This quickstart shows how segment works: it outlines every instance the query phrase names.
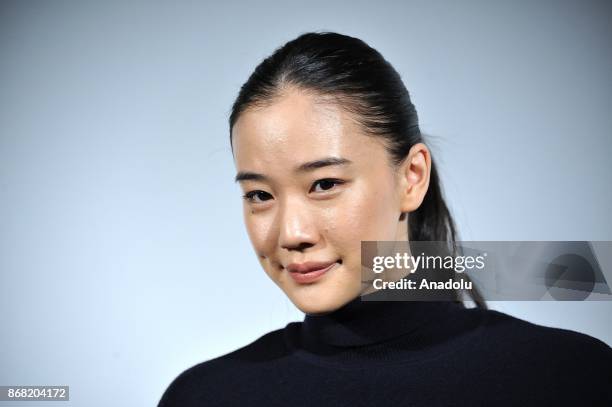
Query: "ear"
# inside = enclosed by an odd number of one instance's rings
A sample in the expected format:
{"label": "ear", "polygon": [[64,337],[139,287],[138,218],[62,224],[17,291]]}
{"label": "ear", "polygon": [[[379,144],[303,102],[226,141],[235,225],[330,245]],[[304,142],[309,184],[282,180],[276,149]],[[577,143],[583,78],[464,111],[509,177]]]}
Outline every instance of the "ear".
{"label": "ear", "polygon": [[431,159],[430,152],[424,143],[416,143],[410,150],[407,156],[399,168],[399,177],[400,209],[402,213],[415,211],[421,204],[425,196],[429,186],[431,163]]}

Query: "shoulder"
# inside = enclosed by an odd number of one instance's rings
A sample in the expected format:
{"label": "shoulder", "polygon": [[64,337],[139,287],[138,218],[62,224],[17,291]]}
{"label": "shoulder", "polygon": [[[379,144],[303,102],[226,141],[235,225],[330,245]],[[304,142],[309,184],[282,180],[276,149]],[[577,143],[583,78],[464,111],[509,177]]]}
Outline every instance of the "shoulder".
{"label": "shoulder", "polygon": [[579,351],[583,354],[589,354],[607,357],[612,357],[612,348],[602,341],[589,335],[566,329],[541,325],[518,318],[496,310],[479,311],[485,314],[485,329],[496,341],[498,345],[507,345],[539,348],[543,353],[555,353],[571,351]]}
{"label": "shoulder", "polygon": [[214,405],[214,400],[222,400],[221,394],[226,399],[228,394],[234,394],[243,381],[254,375],[261,375],[261,367],[270,366],[267,362],[282,358],[287,354],[283,339],[284,329],[279,329],[267,333],[245,346],[223,355],[197,364],[180,373],[170,384],[161,397],[158,407],[185,406],[199,405],[204,402]]}
{"label": "shoulder", "polygon": [[469,355],[476,356],[483,360],[495,360],[510,359],[517,362],[528,360],[532,362],[543,360],[547,360],[547,366],[564,362],[578,365],[592,362],[596,365],[602,365],[606,363],[612,363],[612,348],[601,340],[589,335],[572,330],[542,325],[525,320],[496,310],[476,308],[457,308],[457,312],[452,314],[450,320],[462,326],[468,326],[472,328],[465,337],[458,335],[452,339],[469,342]]}
{"label": "shoulder", "polygon": [[517,383],[516,377],[521,377],[520,382],[535,390],[538,386],[541,391],[554,393],[560,398],[581,400],[612,400],[612,390],[609,385],[612,381],[612,348],[602,341],[589,335],[571,330],[540,325],[494,310],[469,311],[485,315],[482,332],[474,353],[478,359],[489,366],[488,370],[499,380]]}

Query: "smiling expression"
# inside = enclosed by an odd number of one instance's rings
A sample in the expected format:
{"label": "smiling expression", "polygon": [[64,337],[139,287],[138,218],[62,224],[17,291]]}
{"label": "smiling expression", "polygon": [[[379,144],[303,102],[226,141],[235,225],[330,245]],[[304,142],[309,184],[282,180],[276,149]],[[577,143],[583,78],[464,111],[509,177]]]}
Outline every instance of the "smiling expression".
{"label": "smiling expression", "polygon": [[[380,138],[365,135],[349,113],[334,103],[326,102],[312,93],[291,88],[266,106],[242,111],[232,130],[233,151],[238,180],[244,194],[243,211],[246,228],[252,245],[265,272],[300,310],[310,314],[325,313],[338,308],[363,292],[361,273],[361,241],[407,240],[407,223],[398,219],[403,211],[401,190],[404,186]],[[320,268],[331,264],[323,274],[310,278],[290,272]]]}

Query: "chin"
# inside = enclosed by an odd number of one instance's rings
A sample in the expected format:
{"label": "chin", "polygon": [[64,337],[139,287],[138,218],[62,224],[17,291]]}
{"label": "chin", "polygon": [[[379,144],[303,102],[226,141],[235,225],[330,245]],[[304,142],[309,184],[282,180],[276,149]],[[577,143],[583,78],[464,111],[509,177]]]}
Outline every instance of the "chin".
{"label": "chin", "polygon": [[312,292],[304,293],[287,293],[290,299],[299,310],[306,314],[323,314],[335,311],[354,298],[359,294],[345,291],[341,292],[334,290],[312,290]]}

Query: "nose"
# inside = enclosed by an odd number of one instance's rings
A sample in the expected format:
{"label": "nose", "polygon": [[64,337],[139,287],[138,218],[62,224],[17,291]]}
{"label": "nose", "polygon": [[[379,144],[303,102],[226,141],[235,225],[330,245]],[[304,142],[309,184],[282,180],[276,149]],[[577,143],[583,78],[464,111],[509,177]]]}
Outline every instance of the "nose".
{"label": "nose", "polygon": [[309,209],[307,205],[296,200],[287,199],[281,207],[279,214],[280,229],[279,238],[279,243],[282,248],[289,250],[303,250],[316,244],[319,237],[313,214]]}

